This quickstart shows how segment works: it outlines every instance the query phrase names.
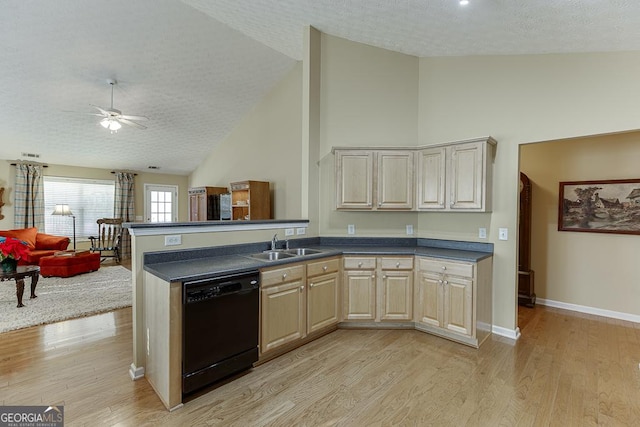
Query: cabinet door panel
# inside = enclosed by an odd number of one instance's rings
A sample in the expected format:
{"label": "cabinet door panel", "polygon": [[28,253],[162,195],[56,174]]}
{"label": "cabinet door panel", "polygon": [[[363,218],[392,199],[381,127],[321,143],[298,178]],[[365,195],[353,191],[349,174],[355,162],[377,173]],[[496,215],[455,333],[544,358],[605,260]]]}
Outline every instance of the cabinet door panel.
{"label": "cabinet door panel", "polygon": [[445,209],[445,182],[446,148],[435,148],[423,150],[418,153],[418,209]]}
{"label": "cabinet door panel", "polygon": [[390,271],[392,272],[383,271],[382,283],[383,289],[383,306],[381,316],[381,320],[408,320],[412,319],[413,304],[412,297],[413,292],[412,279],[412,272],[404,271]]}
{"label": "cabinet door panel", "polygon": [[261,336],[261,352],[263,353],[286,343],[302,338],[304,335],[304,318],[305,312],[303,306],[304,301],[303,294],[304,289],[302,281],[297,281],[286,284],[261,289],[262,314],[261,325],[262,325]]}
{"label": "cabinet door panel", "polygon": [[337,324],[339,320],[339,297],[338,274],[334,273],[314,278],[309,280],[307,297],[308,301],[307,306],[307,334],[334,324]]}
{"label": "cabinet door panel", "polygon": [[450,207],[453,209],[478,209],[482,208],[483,168],[483,155],[482,144],[478,143],[470,143],[451,147],[451,173],[449,181],[451,202]]}
{"label": "cabinet door panel", "polygon": [[421,272],[418,277],[419,278],[416,307],[416,321],[419,322],[439,327],[442,326],[443,311],[442,302],[442,287],[439,275],[432,274]]}
{"label": "cabinet door panel", "polygon": [[370,151],[361,151],[352,151],[336,152],[336,159],[337,209],[372,209],[373,183],[373,153]]}
{"label": "cabinet door panel", "polygon": [[413,209],[413,153],[392,151],[389,152],[381,151],[377,153],[377,209]]}
{"label": "cabinet door panel", "polygon": [[461,278],[448,278],[445,284],[444,327],[452,331],[470,336],[472,336],[473,330],[472,326],[473,306],[473,281]]}
{"label": "cabinet door panel", "polygon": [[375,308],[376,301],[375,296],[375,275],[371,272],[347,271],[345,275],[344,285],[345,289],[345,314],[344,318],[347,320],[374,320],[376,315]]}

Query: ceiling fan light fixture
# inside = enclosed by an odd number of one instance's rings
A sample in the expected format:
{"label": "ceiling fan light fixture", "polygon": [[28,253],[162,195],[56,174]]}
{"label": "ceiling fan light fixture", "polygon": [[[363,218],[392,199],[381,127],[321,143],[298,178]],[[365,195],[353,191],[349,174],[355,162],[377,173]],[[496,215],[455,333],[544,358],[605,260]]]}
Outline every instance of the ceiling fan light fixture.
{"label": "ceiling fan light fixture", "polygon": [[108,129],[113,133],[117,132],[122,126],[117,120],[109,118],[105,118],[100,121],[100,124],[106,129]]}

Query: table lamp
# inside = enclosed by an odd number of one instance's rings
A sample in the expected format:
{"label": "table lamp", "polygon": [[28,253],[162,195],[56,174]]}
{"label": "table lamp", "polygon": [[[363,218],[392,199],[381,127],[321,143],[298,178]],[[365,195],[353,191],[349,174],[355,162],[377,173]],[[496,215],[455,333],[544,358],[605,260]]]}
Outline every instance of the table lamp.
{"label": "table lamp", "polygon": [[69,207],[69,205],[63,204],[56,204],[53,213],[52,211],[52,215],[71,216],[73,219],[73,249],[75,252],[76,248],[76,239],[75,220],[75,216],[71,211]]}

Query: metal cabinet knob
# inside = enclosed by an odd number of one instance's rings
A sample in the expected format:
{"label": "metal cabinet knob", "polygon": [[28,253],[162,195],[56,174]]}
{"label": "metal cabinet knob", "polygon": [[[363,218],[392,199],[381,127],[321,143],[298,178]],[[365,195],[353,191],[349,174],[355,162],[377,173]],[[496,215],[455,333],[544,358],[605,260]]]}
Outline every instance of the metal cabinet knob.
{"label": "metal cabinet knob", "polygon": [[385,280],[387,279],[387,276],[385,275],[384,274],[382,278],[384,279],[382,280]]}
{"label": "metal cabinet knob", "polygon": [[397,268],[401,267],[400,266],[400,262],[397,262],[396,265]]}
{"label": "metal cabinet knob", "polygon": [[446,270],[446,266],[442,266],[442,270]]}
{"label": "metal cabinet knob", "polygon": [[448,282],[446,279],[444,282],[445,285],[449,283]]}
{"label": "metal cabinet knob", "polygon": [[283,273],[282,278],[283,280],[286,279],[287,275],[287,273]]}
{"label": "metal cabinet knob", "polygon": [[359,262],[358,265],[358,267],[362,267],[362,262]]}
{"label": "metal cabinet knob", "polygon": [[327,271],[328,267],[327,266],[323,266],[323,271]]}
{"label": "metal cabinet knob", "polygon": [[375,279],[375,275],[372,275],[371,278],[374,279]]}
{"label": "metal cabinet knob", "polygon": [[304,286],[300,286],[300,292],[303,292],[304,288]]}

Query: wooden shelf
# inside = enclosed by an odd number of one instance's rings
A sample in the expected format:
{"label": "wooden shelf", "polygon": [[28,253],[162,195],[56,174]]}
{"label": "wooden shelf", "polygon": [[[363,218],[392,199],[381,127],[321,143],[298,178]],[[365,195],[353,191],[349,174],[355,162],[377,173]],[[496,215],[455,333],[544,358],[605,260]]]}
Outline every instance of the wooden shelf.
{"label": "wooden shelf", "polygon": [[272,219],[270,191],[270,183],[261,181],[249,181],[234,182],[230,184],[232,199],[232,220],[251,220]]}

